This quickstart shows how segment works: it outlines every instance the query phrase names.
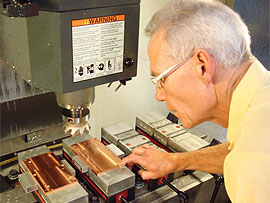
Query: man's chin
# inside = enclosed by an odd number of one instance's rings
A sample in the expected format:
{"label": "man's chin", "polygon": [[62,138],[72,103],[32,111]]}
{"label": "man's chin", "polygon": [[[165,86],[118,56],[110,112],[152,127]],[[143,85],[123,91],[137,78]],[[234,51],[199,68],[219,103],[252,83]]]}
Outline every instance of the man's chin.
{"label": "man's chin", "polygon": [[182,122],[182,126],[187,129],[189,129],[195,127],[194,123],[190,122]]}
{"label": "man's chin", "polygon": [[178,115],[176,115],[178,114],[174,112],[174,114],[179,120],[182,124],[183,127],[187,129],[193,128],[195,125],[191,120],[187,119],[184,118]]}

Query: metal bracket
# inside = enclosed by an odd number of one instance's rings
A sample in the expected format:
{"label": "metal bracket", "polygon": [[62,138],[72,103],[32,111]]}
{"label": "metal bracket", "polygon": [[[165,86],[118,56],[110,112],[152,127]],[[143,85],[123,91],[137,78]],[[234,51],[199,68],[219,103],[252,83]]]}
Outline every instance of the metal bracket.
{"label": "metal bracket", "polygon": [[72,159],[73,163],[77,166],[82,173],[85,173],[89,171],[87,170],[89,170],[87,165],[77,156],[74,156]]}
{"label": "metal bracket", "polygon": [[76,174],[76,172],[74,168],[73,168],[65,159],[61,161],[67,168],[69,171],[69,173],[70,171],[73,176],[77,175]]}
{"label": "metal bracket", "polygon": [[27,172],[22,174],[21,174],[18,176],[19,180],[20,183],[23,188],[24,189],[26,193],[30,193],[34,191],[39,189],[38,185],[37,184],[30,174]]}

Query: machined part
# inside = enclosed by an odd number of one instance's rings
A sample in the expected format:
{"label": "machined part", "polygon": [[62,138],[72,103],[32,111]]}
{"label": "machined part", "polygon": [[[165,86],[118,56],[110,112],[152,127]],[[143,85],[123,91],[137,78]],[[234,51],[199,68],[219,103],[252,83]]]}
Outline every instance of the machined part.
{"label": "machined part", "polygon": [[[110,170],[112,170],[119,167],[119,164],[122,160],[118,157],[103,144],[96,138],[92,139],[88,140],[74,144],[74,145],[70,146],[71,150],[77,155],[77,160],[82,160],[82,162],[86,164],[86,166],[98,176],[99,175]],[[73,159],[74,161],[74,156]]]}
{"label": "machined part", "polygon": [[[66,165],[59,160],[45,145],[35,148],[22,152],[18,154],[19,164],[22,169],[25,173],[18,176],[22,186],[28,192],[36,190],[44,200],[46,202],[54,203],[61,202],[77,202],[84,203],[88,202],[88,194],[82,187],[78,182]],[[36,184],[38,187],[37,189]]]}
{"label": "machined part", "polygon": [[[90,177],[93,182],[109,197],[131,188],[134,187],[135,183],[135,174],[131,171],[125,166],[121,166],[123,167],[117,167],[99,174],[100,175],[96,175],[91,169],[85,174],[89,177]],[[82,135],[84,136],[71,137],[64,140],[63,141],[63,149],[65,153],[73,159],[75,155],[76,156],[77,156],[71,148],[72,145],[85,141],[87,141],[93,138],[89,135]],[[98,153],[106,153],[100,148],[95,150],[96,151],[101,151]],[[100,164],[103,164],[101,160],[100,159]],[[109,150],[104,146],[106,149],[105,151]],[[85,159],[81,161],[85,161],[88,159]]]}
{"label": "machined part", "polygon": [[23,163],[29,174],[34,178],[35,182],[39,185],[39,189],[43,191],[43,193],[47,195],[47,193],[56,191],[58,189],[66,187],[73,184],[77,182],[77,180],[69,171],[53,152],[50,152],[43,154],[29,158],[24,160]]}

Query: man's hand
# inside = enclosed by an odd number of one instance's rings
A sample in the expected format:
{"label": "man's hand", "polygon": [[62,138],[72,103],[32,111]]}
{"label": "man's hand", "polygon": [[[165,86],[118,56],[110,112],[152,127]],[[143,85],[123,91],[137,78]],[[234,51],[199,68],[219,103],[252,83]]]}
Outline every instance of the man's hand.
{"label": "man's hand", "polygon": [[174,154],[161,151],[152,147],[147,144],[143,145],[135,148],[131,154],[122,160],[121,165],[125,165],[128,164],[128,167],[132,167],[135,163],[140,165],[146,169],[147,170],[139,170],[138,172],[140,176],[144,179],[154,179],[168,175],[170,173],[175,171],[177,167],[174,160]]}
{"label": "man's hand", "polygon": [[199,150],[189,152],[175,153],[167,153],[151,147],[148,145],[143,145],[134,149],[131,155],[128,156],[122,160],[121,165],[126,165],[127,163],[129,167],[132,167],[135,163],[140,165],[147,170],[140,170],[139,173],[143,179],[154,179],[168,175],[169,173],[184,170],[198,170],[207,172],[212,173],[223,174],[223,168],[224,160],[227,155],[230,151],[228,149],[229,143],[227,142],[215,146],[209,147],[204,148]]}

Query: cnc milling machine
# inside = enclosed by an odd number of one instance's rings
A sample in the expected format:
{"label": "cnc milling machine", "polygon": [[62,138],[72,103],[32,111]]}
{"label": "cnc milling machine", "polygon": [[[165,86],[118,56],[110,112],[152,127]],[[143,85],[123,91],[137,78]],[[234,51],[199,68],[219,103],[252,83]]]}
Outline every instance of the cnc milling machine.
{"label": "cnc milling machine", "polygon": [[1,53],[0,68],[0,109],[1,113],[0,130],[1,138],[0,160],[1,172],[19,164],[19,170],[10,170],[7,176],[1,176],[1,191],[0,198],[12,202],[145,202],[158,202],[228,202],[221,176],[214,177],[210,174],[197,171],[182,171],[159,179],[143,181],[136,172],[140,165],[130,170],[126,167],[118,167],[120,159],[131,153],[134,147],[147,143],[160,150],[171,152],[181,152],[193,150],[208,146],[212,140],[207,134],[198,130],[188,131],[178,123],[156,112],[152,112],[137,116],[135,128],[122,122],[101,128],[101,142],[89,134],[90,126],[88,120],[90,116],[89,108],[95,99],[95,86],[120,81],[118,88],[137,75],[137,64],[140,0],[98,0],[64,0],[2,0],[0,4],[1,13],[0,40]]}
{"label": "cnc milling machine", "polygon": [[[56,202],[62,190],[57,189],[65,187],[65,193],[78,190],[81,195],[68,199],[81,202],[81,198],[86,196],[73,176],[55,155],[46,147],[40,145],[47,144],[50,149],[59,147],[62,143],[62,139],[66,137],[88,134],[90,127],[88,120],[90,116],[89,106],[94,102],[95,96],[94,86],[119,81],[121,86],[137,74],[138,35],[140,0],[121,1],[90,1],[86,0],[74,1],[53,0],[47,1],[18,0],[20,1],[1,1],[1,92],[1,167],[12,163],[18,159],[20,170],[25,174],[21,178],[24,189],[32,191],[37,187],[28,186],[28,182],[37,182],[40,187],[36,193],[39,201]],[[54,174],[58,174],[60,184],[54,184],[53,177],[49,177],[47,173],[55,168]],[[42,165],[43,171],[38,171]],[[63,203],[68,201],[62,199]]]}

